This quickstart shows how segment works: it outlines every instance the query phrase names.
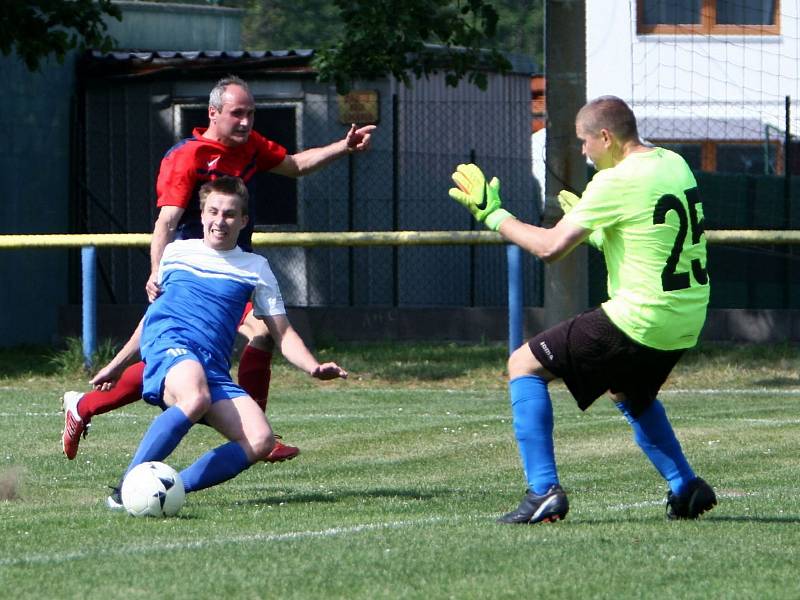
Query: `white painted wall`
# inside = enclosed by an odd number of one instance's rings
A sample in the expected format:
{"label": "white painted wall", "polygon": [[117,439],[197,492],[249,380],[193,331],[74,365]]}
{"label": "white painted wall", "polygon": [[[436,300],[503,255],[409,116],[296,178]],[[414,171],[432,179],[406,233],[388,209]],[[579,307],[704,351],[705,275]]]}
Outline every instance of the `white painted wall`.
{"label": "white painted wall", "polygon": [[791,96],[792,132],[800,132],[800,0],[780,0],[780,36],[742,36],[636,35],[636,0],[586,0],[587,38],[587,98],[607,94],[620,96],[631,104],[639,119],[641,133],[645,138],[704,139],[763,139],[766,125],[783,130],[785,121],[785,96]]}

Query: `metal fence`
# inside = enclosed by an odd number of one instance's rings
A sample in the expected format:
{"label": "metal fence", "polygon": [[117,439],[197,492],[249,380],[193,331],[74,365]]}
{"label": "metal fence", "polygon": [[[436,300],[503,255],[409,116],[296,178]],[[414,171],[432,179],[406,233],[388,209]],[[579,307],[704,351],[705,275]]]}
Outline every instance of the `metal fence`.
{"label": "metal fence", "polygon": [[[350,231],[463,230],[476,227],[471,216],[447,196],[451,174],[458,163],[473,161],[501,179],[503,199],[510,210],[527,220],[536,221],[539,193],[531,173],[529,127],[528,79],[520,78],[495,92],[453,92],[435,82],[422,89],[382,90],[378,129],[370,152],[344,158],[298,181],[267,174],[254,178],[256,231]],[[117,233],[150,232],[156,215],[155,180],[162,155],[175,141],[191,134],[192,127],[207,125],[206,98],[168,93],[170,101],[160,100],[168,91],[162,82],[129,83],[125,86],[89,88],[81,115],[83,159],[78,171],[75,233]],[[294,306],[503,306],[507,303],[505,256],[502,247],[271,248],[264,251],[280,281],[288,304]],[[327,144],[342,138],[348,126],[338,120],[337,95],[306,89],[301,97],[277,99],[258,94],[258,86],[251,84],[257,103],[256,130],[286,146],[290,152]],[[103,248],[98,251],[98,296],[101,303],[144,304],[144,285],[151,265],[145,248]],[[524,258],[523,302],[529,306],[541,305],[541,269],[532,258]],[[519,85],[524,92],[509,92],[508,87]],[[79,290],[72,290],[72,301],[77,301]]]}

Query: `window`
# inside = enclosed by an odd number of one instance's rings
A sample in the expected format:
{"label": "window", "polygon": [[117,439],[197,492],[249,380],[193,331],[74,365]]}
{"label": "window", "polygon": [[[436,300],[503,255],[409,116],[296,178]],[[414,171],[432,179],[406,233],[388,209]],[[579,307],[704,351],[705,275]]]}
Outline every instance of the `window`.
{"label": "window", "polygon": [[684,34],[759,35],[776,35],[780,33],[779,22],[779,0],[637,0],[637,34]]}

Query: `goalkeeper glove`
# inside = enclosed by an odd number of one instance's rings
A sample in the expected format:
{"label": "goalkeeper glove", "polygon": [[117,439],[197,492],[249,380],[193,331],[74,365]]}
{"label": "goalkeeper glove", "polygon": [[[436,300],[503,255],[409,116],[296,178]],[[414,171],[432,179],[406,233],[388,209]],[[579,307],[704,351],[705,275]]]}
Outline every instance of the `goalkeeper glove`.
{"label": "goalkeeper glove", "polygon": [[495,177],[486,185],[485,177],[480,168],[473,164],[460,164],[452,175],[452,179],[458,187],[449,189],[449,196],[468,209],[475,219],[486,224],[487,227],[495,231],[499,229],[501,223],[513,215],[500,207],[502,203],[499,194],[500,181]]}
{"label": "goalkeeper glove", "polygon": [[[571,192],[566,190],[561,190],[558,195],[558,201],[564,213],[565,214],[569,213],[580,199],[578,196]],[[591,245],[602,252],[603,250],[603,234],[602,230],[595,230],[589,236],[586,241]]]}
{"label": "goalkeeper glove", "polygon": [[566,214],[571,211],[580,198],[573,193],[566,190],[561,190],[558,194],[558,201],[561,207],[564,214]]}

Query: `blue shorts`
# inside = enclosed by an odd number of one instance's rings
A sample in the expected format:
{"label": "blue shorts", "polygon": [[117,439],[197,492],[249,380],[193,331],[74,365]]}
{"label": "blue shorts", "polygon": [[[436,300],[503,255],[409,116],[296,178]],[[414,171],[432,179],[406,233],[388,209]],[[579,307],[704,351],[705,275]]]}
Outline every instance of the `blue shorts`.
{"label": "blue shorts", "polygon": [[148,347],[144,356],[145,366],[143,377],[143,399],[147,402],[165,410],[166,406],[163,400],[164,384],[166,376],[170,369],[184,360],[193,360],[201,364],[205,372],[212,404],[220,400],[226,400],[248,395],[243,389],[232,381],[229,365],[221,363],[202,349],[175,338],[160,338]]}

